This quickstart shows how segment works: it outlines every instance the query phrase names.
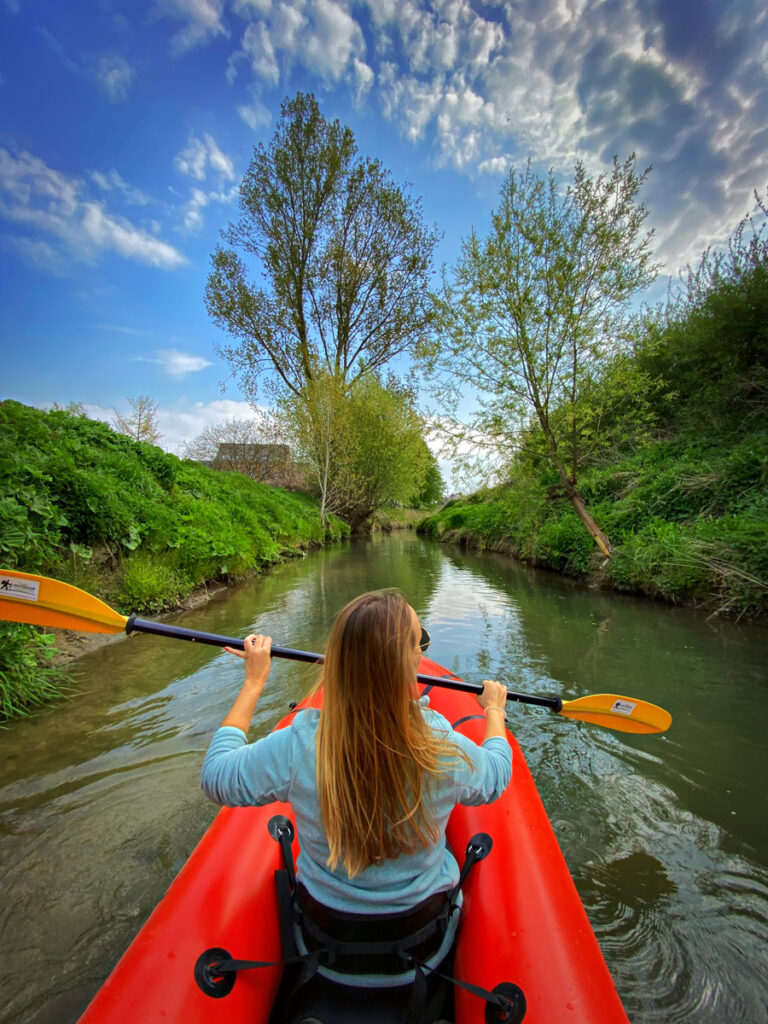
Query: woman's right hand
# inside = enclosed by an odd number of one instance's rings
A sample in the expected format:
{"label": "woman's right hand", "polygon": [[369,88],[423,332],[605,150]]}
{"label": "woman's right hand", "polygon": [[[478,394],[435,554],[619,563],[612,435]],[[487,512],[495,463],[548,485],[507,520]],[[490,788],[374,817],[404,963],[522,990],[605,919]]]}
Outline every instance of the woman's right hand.
{"label": "woman's right hand", "polygon": [[269,674],[271,666],[271,653],[272,638],[268,636],[250,634],[245,639],[243,652],[226,646],[225,650],[229,653],[233,654],[245,661],[245,669],[246,685],[254,686],[260,691],[263,687]]}
{"label": "woman's right hand", "polygon": [[506,685],[497,681],[489,680],[483,680],[483,691],[477,695],[477,700],[481,707],[495,706],[503,709],[506,707],[507,691]]}

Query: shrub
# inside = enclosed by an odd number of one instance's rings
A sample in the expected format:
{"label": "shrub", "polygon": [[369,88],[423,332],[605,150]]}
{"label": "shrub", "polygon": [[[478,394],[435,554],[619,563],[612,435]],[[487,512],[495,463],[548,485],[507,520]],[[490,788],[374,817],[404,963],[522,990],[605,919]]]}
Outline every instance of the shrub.
{"label": "shrub", "polygon": [[175,604],[192,589],[192,582],[182,573],[178,572],[159,556],[153,556],[143,553],[137,553],[124,561],[119,577],[119,589],[118,594],[121,605],[135,611],[149,611],[156,612]]}
{"label": "shrub", "polygon": [[51,663],[55,655],[54,637],[40,632],[32,626],[4,622],[0,622],[0,719],[27,715],[61,697],[66,691],[69,680],[68,674]]}
{"label": "shrub", "polygon": [[[0,562],[7,567],[56,576],[108,599],[125,611],[158,611],[173,605],[195,585],[224,576],[238,576],[281,557],[284,552],[348,535],[350,529],[333,516],[323,525],[317,504],[309,497],[273,488],[235,473],[222,473],[165,453],[155,446],[136,442],[112,430],[109,425],[61,410],[48,413],[10,401],[0,402],[0,472],[4,480],[0,500]],[[29,659],[19,659],[19,690],[6,698],[6,708],[23,707],[30,701],[29,665],[39,665],[49,643],[34,632],[15,633],[14,651],[30,642]],[[4,667],[4,685],[13,688],[13,659]],[[40,669],[40,693],[46,693],[53,676]]]}

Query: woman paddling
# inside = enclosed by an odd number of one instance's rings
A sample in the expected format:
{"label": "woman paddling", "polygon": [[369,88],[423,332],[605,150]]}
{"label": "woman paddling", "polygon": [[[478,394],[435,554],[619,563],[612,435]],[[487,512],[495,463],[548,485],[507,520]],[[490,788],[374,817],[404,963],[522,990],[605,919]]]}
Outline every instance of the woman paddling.
{"label": "woman paddling", "polygon": [[[227,649],[245,660],[245,683],[208,748],[202,771],[202,788],[213,801],[229,806],[261,805],[275,801],[291,802],[301,850],[296,865],[301,922],[297,936],[299,951],[318,948],[317,934],[348,937],[375,937],[427,935],[417,947],[408,946],[408,956],[367,956],[365,952],[335,958],[332,967],[322,963],[318,972],[332,982],[364,988],[409,986],[415,978],[409,957],[434,968],[449,958],[459,918],[444,904],[459,880],[459,867],[445,840],[446,823],[455,804],[488,804],[499,797],[511,779],[511,752],[505,730],[506,687],[488,680],[477,699],[486,716],[485,736],[481,747],[452,729],[446,718],[428,708],[428,698],[417,699],[416,675],[423,650],[429,642],[415,612],[398,592],[381,591],[360,596],[343,609],[331,630],[320,683],[324,688],[323,708],[300,711],[291,725],[248,745],[245,735],[270,670],[271,637],[249,635],[243,652]],[[429,934],[429,921],[438,920],[441,926]]]}

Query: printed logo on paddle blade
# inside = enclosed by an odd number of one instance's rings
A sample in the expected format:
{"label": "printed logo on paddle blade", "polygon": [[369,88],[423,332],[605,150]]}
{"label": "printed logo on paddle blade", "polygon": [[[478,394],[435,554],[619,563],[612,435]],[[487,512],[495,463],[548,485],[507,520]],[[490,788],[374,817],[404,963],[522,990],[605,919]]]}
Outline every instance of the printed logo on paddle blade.
{"label": "printed logo on paddle blade", "polygon": [[619,699],[614,702],[609,712],[630,716],[636,708],[637,704],[626,700]]}
{"label": "printed logo on paddle blade", "polygon": [[13,577],[0,576],[0,596],[10,597],[11,598],[36,602],[39,596],[39,582],[35,581],[29,581]]}

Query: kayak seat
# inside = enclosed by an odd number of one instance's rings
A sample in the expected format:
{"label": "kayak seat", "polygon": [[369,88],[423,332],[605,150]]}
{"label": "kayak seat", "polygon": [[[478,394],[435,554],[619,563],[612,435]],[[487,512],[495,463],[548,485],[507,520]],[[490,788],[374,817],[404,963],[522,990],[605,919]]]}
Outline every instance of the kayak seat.
{"label": "kayak seat", "polygon": [[[298,979],[298,969],[287,970],[275,1002],[270,1024],[362,1024],[441,1024],[453,1021],[453,998],[452,987],[449,980],[432,975],[426,979],[426,991],[418,1006],[413,1006],[412,985],[393,987],[362,988],[340,984],[317,974],[291,995]],[[452,954],[440,964],[440,969],[450,973]]]}
{"label": "kayak seat", "polygon": [[[283,959],[277,963],[233,959],[225,949],[211,948],[202,953],[195,964],[194,976],[199,988],[213,998],[223,998],[232,990],[238,971],[283,965],[285,969],[268,1024],[414,1024],[452,1024],[454,985],[464,989],[485,1001],[485,1020],[502,1024],[519,1024],[525,1014],[525,996],[515,984],[502,982],[491,991],[452,976],[454,948],[433,968],[427,963],[442,946],[451,915],[458,910],[459,891],[473,865],[487,856],[493,845],[490,835],[478,832],[467,844],[465,860],[458,882],[450,892],[438,892],[407,912],[372,915],[351,914],[331,909],[315,900],[296,878],[291,845],[295,832],[291,820],[277,814],[268,822],[268,831],[282,849],[284,867],[275,871]],[[405,984],[369,988],[354,981],[371,974],[398,976],[410,970],[414,970],[414,981]],[[348,983],[326,977],[319,972],[321,965],[349,979]],[[305,947],[300,953],[296,938],[297,930]]]}

